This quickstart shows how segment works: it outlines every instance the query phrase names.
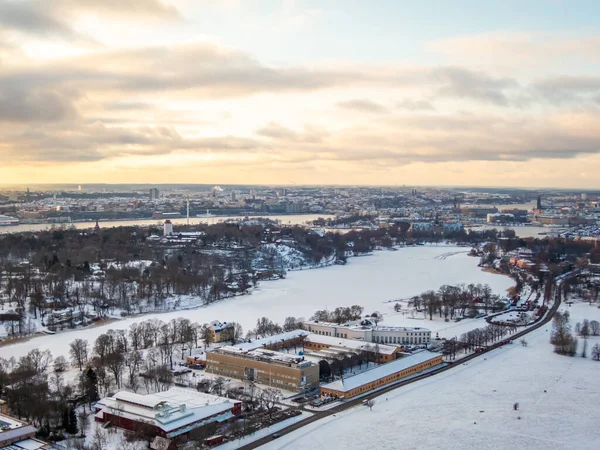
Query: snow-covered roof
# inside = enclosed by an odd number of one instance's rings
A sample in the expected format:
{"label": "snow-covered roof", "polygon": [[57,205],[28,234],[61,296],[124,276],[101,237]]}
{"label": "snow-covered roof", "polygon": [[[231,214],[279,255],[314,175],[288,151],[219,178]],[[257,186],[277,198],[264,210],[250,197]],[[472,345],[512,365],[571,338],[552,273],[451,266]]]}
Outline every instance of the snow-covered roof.
{"label": "snow-covered roof", "polygon": [[313,363],[305,360],[304,357],[299,355],[274,351],[261,348],[258,348],[250,350],[244,350],[231,346],[226,346],[218,349],[217,352],[234,354],[240,356],[260,360],[267,360],[272,363],[278,363],[286,365],[297,365],[301,367],[309,366]]}
{"label": "snow-covered roof", "polygon": [[151,423],[168,433],[168,437],[176,436],[189,430],[187,427],[215,416],[229,417],[236,401],[191,390],[179,388],[172,388],[167,391],[146,395],[137,394],[121,391],[114,396],[102,399],[95,405],[105,412],[111,414],[117,414],[122,417],[135,421],[143,421]]}
{"label": "snow-covered roof", "polygon": [[426,362],[441,356],[441,354],[427,351],[423,351],[379,366],[375,368],[347,378],[335,381],[331,383],[321,386],[324,388],[343,392],[347,392],[364,385],[401,371],[421,363]]}
{"label": "snow-covered roof", "polygon": [[221,322],[217,320],[211,322],[211,327],[216,333],[220,332],[225,329],[233,326],[233,322]]}
{"label": "snow-covered roof", "polygon": [[311,334],[306,338],[306,342],[313,342],[331,346],[332,347],[337,347],[359,351],[374,351],[377,345],[379,349],[379,353],[389,355],[394,354],[398,349],[394,346],[380,344],[376,344],[358,340],[341,338],[315,334]]}
{"label": "snow-covered roof", "polygon": [[292,331],[286,332],[271,336],[261,339],[253,340],[255,341],[235,345],[234,348],[238,349],[242,351],[249,351],[260,348],[268,347],[275,344],[279,343],[283,341],[289,341],[301,337],[310,335],[310,333],[304,330],[297,329]]}

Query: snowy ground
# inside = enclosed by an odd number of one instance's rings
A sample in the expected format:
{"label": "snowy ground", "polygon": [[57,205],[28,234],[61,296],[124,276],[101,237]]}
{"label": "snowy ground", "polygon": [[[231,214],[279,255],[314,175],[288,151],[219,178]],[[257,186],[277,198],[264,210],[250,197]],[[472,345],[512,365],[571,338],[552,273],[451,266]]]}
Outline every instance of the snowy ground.
{"label": "snowy ground", "polygon": [[284,420],[269,427],[264,428],[250,435],[221,445],[213,448],[221,450],[234,450],[243,445],[246,445],[274,432],[278,431],[293,424],[306,419],[313,414],[306,412],[302,412],[301,415]]}
{"label": "snowy ground", "polygon": [[[424,449],[597,449],[600,432],[597,425],[600,419],[600,387],[596,381],[600,363],[589,358],[560,356],[554,353],[549,341],[551,324],[527,335],[528,346],[524,347],[517,343],[505,346],[465,365],[378,397],[372,411],[362,405],[311,424],[262,447],[266,450],[286,449],[313,450],[334,448]],[[577,304],[568,309],[571,315],[571,326],[584,319],[600,320],[600,310],[595,305]],[[588,345],[588,352],[595,343],[600,341],[600,337],[590,337]],[[512,410],[515,402],[519,403],[519,411]]]}
{"label": "snowy ground", "polygon": [[477,265],[478,259],[467,256],[465,247],[438,246],[405,247],[397,251],[383,251],[367,257],[351,258],[346,266],[333,266],[319,269],[290,272],[285,280],[264,282],[250,295],[230,298],[193,310],[143,315],[100,326],[40,337],[0,348],[0,356],[6,358],[22,356],[34,348],[50,348],[54,356],[63,355],[68,357],[69,343],[77,338],[87,339],[91,344],[101,334],[111,329],[127,329],[133,323],[155,318],[165,321],[182,316],[200,323],[206,323],[216,319],[239,322],[246,331],[254,327],[258,318],[265,315],[282,324],[286,316],[310,317],[316,310],[356,304],[364,306],[366,314],[376,311],[386,314],[383,324],[427,327],[435,331],[440,330],[440,337],[453,337],[475,327],[486,326],[483,319],[464,321],[458,323],[448,322],[438,318],[433,321],[395,314],[393,309],[394,303],[384,303],[394,299],[411,297],[429,289],[438,289],[442,284],[475,283],[488,283],[496,294],[503,295],[512,284],[512,280],[507,277],[482,271]]}

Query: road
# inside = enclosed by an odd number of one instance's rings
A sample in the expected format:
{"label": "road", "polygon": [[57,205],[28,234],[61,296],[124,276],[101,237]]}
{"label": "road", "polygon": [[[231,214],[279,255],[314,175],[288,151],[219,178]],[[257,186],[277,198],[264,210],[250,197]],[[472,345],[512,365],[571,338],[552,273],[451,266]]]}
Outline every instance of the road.
{"label": "road", "polygon": [[[502,346],[503,342],[499,342],[484,349],[479,353],[475,353],[466,356],[447,365],[410,379],[388,385],[370,394],[349,400],[326,411],[309,411],[315,415],[303,420],[295,423],[281,430],[266,436],[239,448],[239,450],[248,450],[257,448],[270,442],[274,439],[273,435],[276,434],[282,436],[314,422],[358,405],[367,399],[372,399],[393,390],[412,383],[431,377],[483,355]],[[514,341],[539,328],[550,322],[561,304],[561,290],[557,288],[557,283],[552,282],[552,289],[545,290],[544,299],[544,304],[548,304],[550,299],[554,296],[554,303],[544,318],[532,326],[513,335],[510,339]],[[577,273],[573,273],[568,278],[579,275]],[[562,278],[558,283],[560,285],[566,278]],[[291,408],[302,410],[301,406]]]}

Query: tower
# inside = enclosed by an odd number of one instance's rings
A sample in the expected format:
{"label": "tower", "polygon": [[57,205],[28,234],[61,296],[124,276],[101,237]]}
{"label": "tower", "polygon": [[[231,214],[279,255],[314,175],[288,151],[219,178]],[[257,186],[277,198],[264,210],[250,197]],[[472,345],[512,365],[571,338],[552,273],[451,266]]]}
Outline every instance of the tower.
{"label": "tower", "polygon": [[541,210],[542,210],[542,208],[541,195],[538,195],[537,200],[537,202],[536,209]]}
{"label": "tower", "polygon": [[164,223],[164,236],[168,236],[173,234],[173,225],[171,221],[170,220],[166,220]]}
{"label": "tower", "polygon": [[189,195],[186,200],[186,209],[187,225],[191,224],[190,223],[190,206]]}

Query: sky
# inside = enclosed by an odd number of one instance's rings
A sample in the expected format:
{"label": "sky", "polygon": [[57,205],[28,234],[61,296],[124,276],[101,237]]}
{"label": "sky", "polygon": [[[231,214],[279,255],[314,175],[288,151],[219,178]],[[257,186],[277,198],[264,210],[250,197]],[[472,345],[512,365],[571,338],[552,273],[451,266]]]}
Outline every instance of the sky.
{"label": "sky", "polygon": [[501,1],[383,0],[111,0],[0,0],[0,183],[131,183],[432,185],[600,188],[600,1],[506,0]]}

